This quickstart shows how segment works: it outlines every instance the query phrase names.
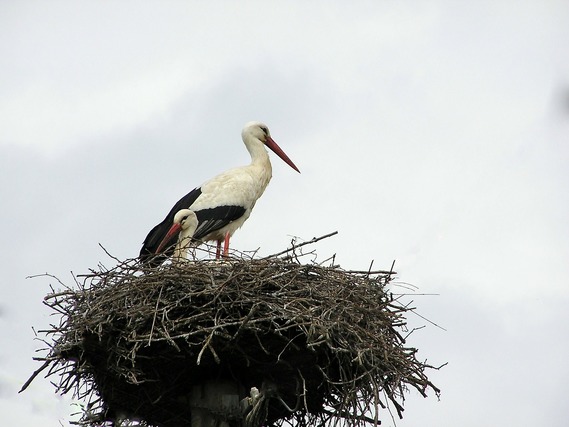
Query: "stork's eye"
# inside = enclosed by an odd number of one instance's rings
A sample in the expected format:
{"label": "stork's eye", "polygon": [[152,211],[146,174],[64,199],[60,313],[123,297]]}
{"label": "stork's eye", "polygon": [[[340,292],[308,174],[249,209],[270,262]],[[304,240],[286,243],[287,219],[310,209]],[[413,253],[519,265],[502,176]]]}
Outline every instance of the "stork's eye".
{"label": "stork's eye", "polygon": [[266,136],[268,133],[268,128],[264,127],[261,127],[261,129],[264,133]]}

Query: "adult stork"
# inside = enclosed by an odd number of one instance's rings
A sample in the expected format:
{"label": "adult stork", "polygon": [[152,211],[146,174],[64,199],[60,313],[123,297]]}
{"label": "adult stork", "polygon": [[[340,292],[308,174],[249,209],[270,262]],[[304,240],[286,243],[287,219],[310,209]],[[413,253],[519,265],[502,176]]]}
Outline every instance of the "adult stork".
{"label": "adult stork", "polygon": [[263,193],[272,176],[272,166],[265,146],[269,148],[294,170],[301,172],[272,138],[266,125],[259,122],[248,122],[242,130],[242,139],[251,156],[251,161],[249,165],[231,169],[216,176],[188,193],[175,204],[163,221],[151,230],[144,241],[139,257],[142,262],[153,266],[158,265],[173,252],[177,237],[176,233],[168,235],[176,213],[182,209],[191,209],[197,215],[198,225],[193,235],[193,239],[200,242],[217,241],[216,259],[221,255],[221,243],[224,242],[223,256],[227,256],[229,248],[229,240],[232,235],[248,219],[256,202]]}
{"label": "adult stork", "polygon": [[177,241],[172,258],[175,262],[180,262],[183,260],[188,258],[188,251],[193,241],[193,237],[198,225],[197,215],[191,209],[182,209],[175,214],[172,225],[156,251],[158,253],[162,252],[165,245],[177,236]]}

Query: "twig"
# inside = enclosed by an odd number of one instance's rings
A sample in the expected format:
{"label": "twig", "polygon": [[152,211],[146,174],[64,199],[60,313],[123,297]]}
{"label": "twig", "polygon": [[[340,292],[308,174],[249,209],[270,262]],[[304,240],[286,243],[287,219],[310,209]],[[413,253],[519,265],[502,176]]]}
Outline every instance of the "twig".
{"label": "twig", "polygon": [[110,254],[104,246],[100,243],[99,244],[98,244],[103,251],[104,251],[106,255],[110,257],[112,259],[120,263],[122,262],[121,260]]}
{"label": "twig", "polygon": [[26,382],[25,382],[21,388],[18,393],[20,393],[27,389],[28,387],[35,378],[46,368],[52,363],[52,359],[47,359],[41,367],[34,371],[34,372]]}
{"label": "twig", "polygon": [[335,235],[338,234],[338,231],[335,231],[319,237],[316,237],[310,240],[299,244],[295,244],[293,243],[291,247],[280,252],[261,258],[262,259],[268,259],[276,257],[295,250],[306,245],[315,243],[321,240]]}
{"label": "twig", "polygon": [[158,306],[162,295],[162,293],[164,286],[161,286],[159,294],[157,299],[153,318],[147,346],[151,344],[154,327],[158,310]]}

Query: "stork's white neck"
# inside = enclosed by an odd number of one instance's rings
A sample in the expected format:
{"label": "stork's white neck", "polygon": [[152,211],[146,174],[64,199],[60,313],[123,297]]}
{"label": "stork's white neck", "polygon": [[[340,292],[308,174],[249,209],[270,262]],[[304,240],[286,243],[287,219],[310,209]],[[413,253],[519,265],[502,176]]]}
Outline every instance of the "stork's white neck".
{"label": "stork's white neck", "polygon": [[251,165],[258,166],[267,171],[270,177],[272,172],[272,168],[269,156],[267,151],[263,143],[258,139],[251,135],[246,136],[248,137],[243,138],[245,145],[249,152],[251,156]]}
{"label": "stork's white neck", "polygon": [[255,177],[252,190],[255,197],[250,203],[249,213],[256,201],[263,193],[272,177],[272,168],[268,152],[261,140],[258,139],[251,135],[247,135],[243,137],[243,141],[251,156],[251,164],[245,168],[251,174]]}

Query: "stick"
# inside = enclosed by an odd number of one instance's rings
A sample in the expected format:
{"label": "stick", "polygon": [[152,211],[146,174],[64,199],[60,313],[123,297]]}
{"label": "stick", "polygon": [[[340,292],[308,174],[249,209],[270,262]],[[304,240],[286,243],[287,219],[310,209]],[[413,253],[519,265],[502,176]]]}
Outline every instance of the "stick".
{"label": "stick", "polygon": [[292,251],[303,246],[310,244],[315,243],[321,240],[335,235],[338,234],[338,231],[335,231],[319,237],[315,237],[309,241],[304,242],[297,245],[294,244],[289,248],[280,252],[261,258],[262,259],[267,259],[279,256]]}
{"label": "stick", "polygon": [[36,370],[24,384],[18,393],[20,393],[27,389],[27,388],[35,378],[40,373],[47,367],[48,367],[51,362],[51,360],[46,360],[42,366]]}

